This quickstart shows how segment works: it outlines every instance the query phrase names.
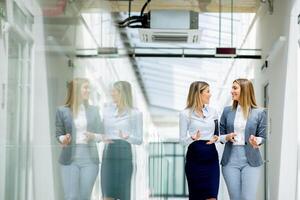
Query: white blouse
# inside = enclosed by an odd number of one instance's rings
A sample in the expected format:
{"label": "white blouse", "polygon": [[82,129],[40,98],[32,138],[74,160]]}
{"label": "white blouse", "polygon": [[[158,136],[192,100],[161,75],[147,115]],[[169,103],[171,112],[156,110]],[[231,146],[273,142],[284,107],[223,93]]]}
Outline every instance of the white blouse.
{"label": "white blouse", "polygon": [[218,120],[218,115],[215,109],[212,108],[208,106],[206,106],[202,109],[203,113],[203,117],[198,116],[195,112],[190,109],[186,109],[180,112],[179,117],[180,140],[180,142],[184,145],[188,145],[194,141],[191,137],[193,135],[199,130],[201,135],[200,140],[210,140],[213,136],[215,132],[215,120]]}
{"label": "white blouse", "polygon": [[120,137],[120,132],[124,133],[129,135],[128,142],[134,144],[141,144],[143,140],[143,120],[142,113],[136,109],[133,109],[127,110],[120,114],[118,114],[118,110],[115,104],[109,104],[104,107],[103,112],[104,133],[108,140],[109,139],[124,139]]}
{"label": "white blouse", "polygon": [[76,144],[87,144],[86,137],[87,128],[87,124],[86,113],[84,105],[80,105],[79,108],[76,118],[74,118],[74,123],[76,130]]}
{"label": "white blouse", "polygon": [[245,145],[245,129],[247,121],[247,120],[244,116],[241,108],[240,105],[238,105],[236,111],[235,119],[234,120],[234,131],[236,134],[235,138],[234,136],[235,142],[233,142],[233,145]]}

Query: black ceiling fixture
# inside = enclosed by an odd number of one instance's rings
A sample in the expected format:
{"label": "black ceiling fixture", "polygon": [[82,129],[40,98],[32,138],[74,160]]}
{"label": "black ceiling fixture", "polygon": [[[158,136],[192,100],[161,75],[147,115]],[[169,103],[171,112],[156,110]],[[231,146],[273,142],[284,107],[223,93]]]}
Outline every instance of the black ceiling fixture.
{"label": "black ceiling fixture", "polygon": [[129,4],[129,17],[124,20],[118,23],[119,28],[123,28],[127,27],[132,28],[150,28],[150,12],[148,13],[144,13],[145,10],[148,5],[151,1],[152,0],[147,0],[143,6],[141,10],[140,15],[132,16],[130,16],[131,8],[131,4]]}

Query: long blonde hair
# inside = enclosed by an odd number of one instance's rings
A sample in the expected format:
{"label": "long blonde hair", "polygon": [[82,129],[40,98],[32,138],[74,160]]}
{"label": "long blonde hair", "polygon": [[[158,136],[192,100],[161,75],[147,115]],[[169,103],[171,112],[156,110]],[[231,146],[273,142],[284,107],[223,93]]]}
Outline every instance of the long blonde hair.
{"label": "long blonde hair", "polygon": [[74,78],[73,80],[68,83],[66,100],[65,101],[65,106],[69,107],[71,109],[73,116],[77,116],[80,104],[83,103],[84,105],[88,105],[88,100],[83,100],[81,94],[81,88],[84,83],[89,83],[89,80],[85,78]]}
{"label": "long blonde hair", "polygon": [[120,111],[126,110],[124,109],[129,109],[129,110],[133,108],[132,91],[130,83],[126,81],[118,81],[113,84],[113,88],[119,92],[120,97],[119,106],[118,104]]}
{"label": "long blonde hair", "polygon": [[233,109],[236,110],[239,103],[242,108],[243,113],[245,118],[247,118],[249,114],[251,108],[256,108],[257,106],[257,105],[255,97],[254,89],[253,85],[251,81],[247,79],[243,79],[241,78],[233,81],[233,83],[237,83],[241,88],[240,92],[240,96],[239,101],[233,100]]}
{"label": "long blonde hair", "polygon": [[203,81],[196,81],[192,83],[191,84],[189,90],[189,91],[186,104],[186,108],[188,108],[193,109],[191,110],[201,109],[205,106],[204,105],[201,98],[200,99],[200,95],[208,86],[209,88],[209,84]]}

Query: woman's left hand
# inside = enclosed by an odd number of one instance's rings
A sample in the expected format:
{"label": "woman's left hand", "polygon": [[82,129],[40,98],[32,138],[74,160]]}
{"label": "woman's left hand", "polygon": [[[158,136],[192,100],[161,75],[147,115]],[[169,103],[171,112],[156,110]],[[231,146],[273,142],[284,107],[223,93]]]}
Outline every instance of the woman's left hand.
{"label": "woman's left hand", "polygon": [[123,139],[125,139],[125,140],[129,138],[129,134],[125,133],[120,130],[119,132],[119,136]]}
{"label": "woman's left hand", "polygon": [[215,135],[210,139],[211,140],[206,143],[207,144],[212,144],[218,141],[219,137],[216,135]]}
{"label": "woman's left hand", "polygon": [[253,136],[255,135],[250,135],[249,142],[252,146],[254,148],[259,148],[259,145],[257,141],[257,137]]}

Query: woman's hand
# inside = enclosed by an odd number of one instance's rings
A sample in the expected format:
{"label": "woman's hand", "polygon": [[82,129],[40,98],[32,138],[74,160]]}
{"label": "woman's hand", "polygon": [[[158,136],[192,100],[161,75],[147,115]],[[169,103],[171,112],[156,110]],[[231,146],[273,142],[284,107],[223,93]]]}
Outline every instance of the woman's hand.
{"label": "woman's hand", "polygon": [[197,130],[197,132],[195,134],[191,136],[192,140],[194,140],[195,141],[200,139],[201,137],[201,135],[200,130]]}
{"label": "woman's hand", "polygon": [[233,132],[228,134],[227,134],[225,139],[227,140],[225,141],[235,142],[235,139],[234,138],[237,134]]}
{"label": "woman's hand", "polygon": [[95,134],[90,132],[86,132],[85,135],[86,136],[85,141],[88,142],[95,140],[96,138]]}
{"label": "woman's hand", "polygon": [[129,138],[129,134],[125,133],[120,130],[119,131],[119,135],[122,139],[126,139],[125,140]]}
{"label": "woman's hand", "polygon": [[64,136],[64,138],[61,144],[63,148],[70,144],[71,142],[71,135],[72,134],[68,133]]}
{"label": "woman's hand", "polygon": [[108,138],[105,134],[101,134],[101,141],[102,141],[106,144],[110,144],[114,142],[110,139],[108,139]]}
{"label": "woman's hand", "polygon": [[210,139],[211,140],[206,143],[207,144],[212,144],[218,141],[219,137],[216,135],[215,135]]}
{"label": "woman's hand", "polygon": [[253,136],[255,135],[250,135],[249,139],[249,143],[251,144],[253,148],[259,148],[259,143],[258,145],[257,137]]}

